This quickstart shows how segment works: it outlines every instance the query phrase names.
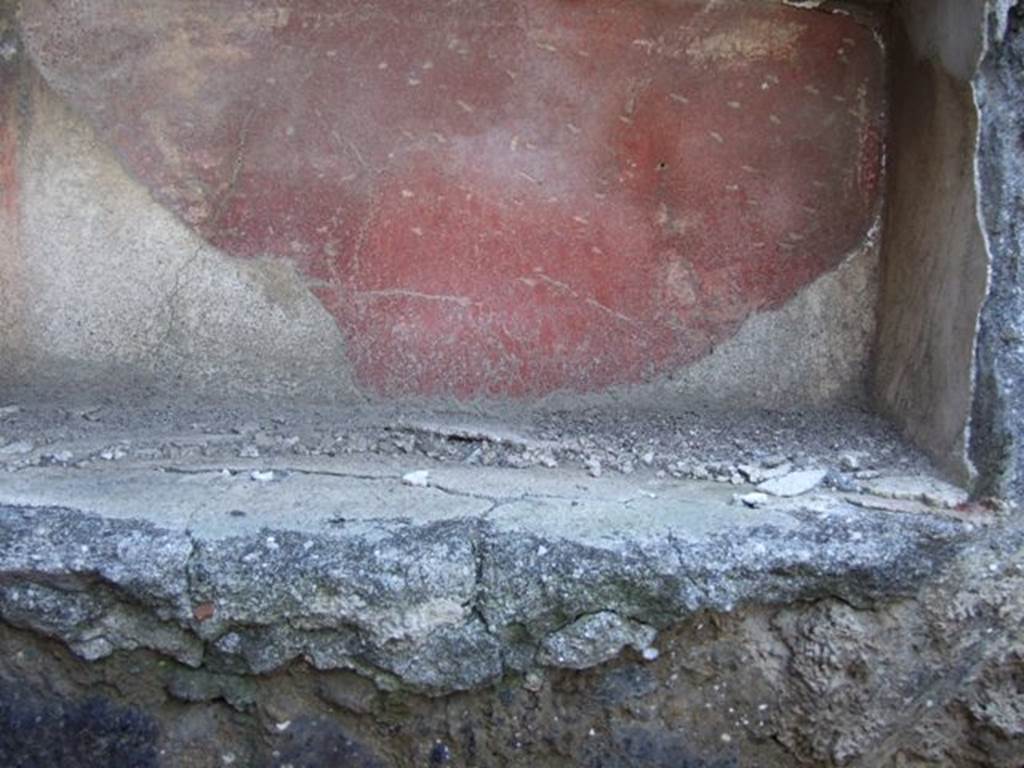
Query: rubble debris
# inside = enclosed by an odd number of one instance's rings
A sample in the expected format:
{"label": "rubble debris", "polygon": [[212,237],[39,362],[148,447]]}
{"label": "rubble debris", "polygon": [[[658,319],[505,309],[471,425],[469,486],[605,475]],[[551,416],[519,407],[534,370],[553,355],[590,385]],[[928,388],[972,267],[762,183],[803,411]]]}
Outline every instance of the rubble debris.
{"label": "rubble debris", "polygon": [[430,474],[428,470],[417,470],[406,473],[402,477],[402,483],[409,486],[418,487],[428,487]]}
{"label": "rubble debris", "polygon": [[734,497],[735,500],[750,508],[757,508],[765,505],[769,502],[769,498],[768,494],[761,492],[752,492],[745,494],[736,494]]}
{"label": "rubble debris", "polygon": [[863,486],[864,492],[880,497],[900,500],[919,501],[933,508],[942,509],[952,509],[967,501],[968,497],[966,492],[950,484],[932,477],[912,475],[901,475],[899,476],[885,476],[865,482]]}
{"label": "rubble debris", "polygon": [[757,486],[757,490],[774,496],[785,497],[792,497],[801,495],[815,489],[825,478],[828,472],[818,469],[811,469],[797,471],[762,483]]}

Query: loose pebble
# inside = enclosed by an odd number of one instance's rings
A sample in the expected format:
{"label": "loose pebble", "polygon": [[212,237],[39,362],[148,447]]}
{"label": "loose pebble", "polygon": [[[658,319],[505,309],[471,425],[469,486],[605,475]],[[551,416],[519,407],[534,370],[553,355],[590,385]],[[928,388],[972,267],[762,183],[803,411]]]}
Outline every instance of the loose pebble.
{"label": "loose pebble", "polygon": [[747,494],[737,495],[735,498],[744,505],[751,508],[757,508],[766,505],[769,501],[769,497],[766,493],[760,492],[752,492]]}
{"label": "loose pebble", "polygon": [[402,483],[409,486],[416,487],[429,487],[429,470],[418,470],[409,472],[402,476]]}
{"label": "loose pebble", "polygon": [[23,455],[31,452],[35,446],[30,440],[18,440],[0,448],[0,455]]}
{"label": "loose pebble", "polygon": [[839,461],[840,467],[846,471],[859,471],[862,467],[862,454],[851,452],[841,454]]}
{"label": "loose pebble", "polygon": [[793,472],[787,475],[764,482],[757,486],[757,490],[774,496],[785,497],[792,497],[804,494],[812,490],[820,484],[828,473],[824,470],[811,469]]}

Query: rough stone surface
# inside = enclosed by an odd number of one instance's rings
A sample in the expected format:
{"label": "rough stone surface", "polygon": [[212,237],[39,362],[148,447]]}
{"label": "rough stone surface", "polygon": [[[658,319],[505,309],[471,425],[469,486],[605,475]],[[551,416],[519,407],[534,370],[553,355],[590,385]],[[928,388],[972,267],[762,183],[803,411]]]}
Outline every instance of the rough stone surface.
{"label": "rough stone surface", "polygon": [[[658,625],[658,659],[643,661],[634,649],[587,670],[507,669],[502,677],[469,691],[426,697],[381,671],[322,672],[304,647],[273,670],[254,675],[231,642],[221,650],[208,640],[201,668],[193,670],[159,651],[137,647],[87,662],[38,630],[25,631],[0,623],[0,752],[6,765],[62,765],[57,755],[80,755],[79,765],[215,766],[220,765],[386,765],[699,766],[868,766],[942,765],[1017,768],[1024,743],[1024,714],[1017,705],[1024,658],[1024,535],[1009,521],[965,535],[961,524],[938,523],[925,516],[868,515],[859,522],[828,523],[800,546],[820,550],[854,546],[850,526],[878,539],[872,546],[897,547],[886,567],[862,560],[855,578],[813,560],[787,565],[778,545],[745,564],[737,552],[758,542],[741,542],[703,562],[733,563],[729,583],[752,577],[757,558],[769,557],[774,580],[799,587],[800,601],[784,587],[721,609],[671,609],[671,591],[645,586],[651,570],[617,569],[626,576],[596,589],[588,562],[574,575],[557,575],[581,583],[596,601],[620,606],[599,616],[622,628],[628,614]],[[520,643],[533,647],[582,620],[529,620],[507,626]],[[472,665],[473,650],[444,642],[417,666],[448,653]],[[3,509],[4,531],[17,532],[25,525],[20,510]],[[689,566],[677,571],[694,584],[708,584],[716,577]],[[556,573],[535,581],[558,606]],[[37,517],[59,519],[68,512],[36,510]],[[508,586],[506,602],[524,592],[518,584]],[[327,633],[320,630],[314,643],[327,646]],[[122,536],[140,524],[120,523]],[[501,540],[493,531],[483,541]]]}
{"label": "rough stone surface", "polygon": [[60,700],[49,692],[26,690],[21,682],[4,677],[0,678],[0,760],[6,766],[32,766],[36,768],[59,768],[72,765],[83,766],[119,765],[151,768],[159,765],[157,743],[159,728],[155,719],[145,713],[113,704],[108,698],[95,696],[73,700]]}
{"label": "rough stone surface", "polygon": [[[474,415],[174,404],[136,413],[115,403],[42,403],[5,400],[0,442],[32,441],[33,451],[0,458],[0,702],[5,723],[28,717],[68,736],[61,747],[11,736],[3,743],[7,763],[45,766],[57,749],[103,766],[125,760],[158,766],[283,765],[623,765],[903,766],[909,762],[1015,768],[1023,729],[1014,703],[1019,677],[1022,578],[1019,521],[985,505],[930,506],[923,500],[938,487],[919,457],[864,415],[691,417],[626,412],[592,415],[550,413],[507,424]],[[821,486],[795,499],[769,498],[754,510],[732,500],[753,490],[749,481],[809,465],[831,468]],[[402,483],[411,467],[429,472],[426,487]],[[587,473],[587,456],[600,456],[605,470],[598,479]],[[853,450],[865,468],[848,475],[842,461]]]}
{"label": "rough stone surface", "polygon": [[1024,7],[1019,2],[1005,1],[991,7],[987,20],[989,47],[974,81],[981,112],[981,124],[978,168],[983,195],[981,207],[992,256],[991,286],[983,312],[978,343],[978,364],[975,385],[977,392],[972,429],[972,457],[980,473],[978,494],[1024,496],[1024,436],[1021,432],[1024,416],[1024,283],[1020,264],[1024,255],[1024,227],[1020,211],[1024,210],[1024,155],[1021,137],[1024,133]]}
{"label": "rough stone surface", "polygon": [[541,664],[572,669],[586,669],[614,659],[628,646],[641,653],[649,649],[657,634],[654,628],[622,617],[613,612],[599,612],[581,618],[546,638],[542,643],[538,659]]}
{"label": "rough stone surface", "polygon": [[809,469],[790,473],[770,479],[756,486],[758,490],[775,496],[789,497],[796,496],[809,492],[819,485],[826,478],[827,470]]}
{"label": "rough stone surface", "polygon": [[[33,442],[33,451],[0,458],[0,668],[4,718],[32,717],[49,724],[79,711],[65,751],[94,749],[99,766],[123,759],[154,765],[481,765],[831,765],[865,754],[865,766],[887,765],[885,756],[943,733],[943,753],[960,757],[972,739],[946,737],[964,722],[985,723],[986,752],[1011,754],[1017,728],[1012,700],[1013,662],[994,661],[1016,622],[1018,533],[1013,522],[980,505],[934,508],[919,499],[872,495],[872,483],[928,475],[922,459],[864,414],[676,416],[622,410],[616,414],[547,413],[510,423],[463,413],[173,403],[136,411],[105,401],[42,403],[27,399],[4,401],[0,443]],[[971,675],[948,682],[948,713],[914,742],[889,684],[895,678],[901,695],[942,701],[930,677],[957,653],[939,638],[956,638],[984,657],[985,694],[977,692]],[[754,510],[732,500],[753,490],[750,481],[808,466],[829,466],[824,484],[796,499],[768,498]],[[11,737],[4,744],[9,763],[45,764],[54,748]],[[921,592],[935,591],[933,607],[956,612],[925,621]],[[865,469],[846,475],[842,458],[854,450]],[[410,469],[429,472],[426,487],[402,482]],[[605,472],[593,479],[586,458],[599,456]]]}
{"label": "rough stone surface", "polygon": [[275,461],[265,472],[280,479],[256,483],[248,470],[207,468],[194,460],[159,466],[112,460],[78,468],[26,467],[5,474],[0,491],[0,612],[8,623],[63,640],[81,658],[96,660],[122,650],[149,648],[194,668],[216,659],[239,673],[268,674],[302,658],[318,670],[353,670],[384,685],[436,694],[473,689],[537,664],[584,668],[610,660],[628,645],[640,653],[651,646],[658,631],[701,610],[730,610],[743,603],[803,599],[823,592],[859,604],[912,592],[991,516],[937,517],[921,503],[915,513],[896,516],[853,505],[831,491],[751,509],[731,502],[733,486],[633,473],[581,481],[576,471],[436,465],[429,486],[408,486],[391,461],[350,458],[325,461],[293,457],[286,468]]}

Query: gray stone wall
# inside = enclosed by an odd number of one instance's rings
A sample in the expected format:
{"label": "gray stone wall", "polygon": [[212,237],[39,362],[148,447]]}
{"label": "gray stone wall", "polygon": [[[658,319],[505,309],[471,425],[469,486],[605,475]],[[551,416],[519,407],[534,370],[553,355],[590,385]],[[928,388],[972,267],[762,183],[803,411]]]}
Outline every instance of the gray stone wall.
{"label": "gray stone wall", "polygon": [[988,16],[989,48],[974,82],[981,114],[981,127],[978,168],[982,189],[981,207],[992,257],[990,291],[983,310],[978,344],[975,406],[972,425],[972,457],[981,474],[977,492],[990,495],[1009,494],[1018,499],[1024,497],[1024,456],[1020,451],[1024,436],[1024,213],[1024,3],[1003,1],[992,6]]}

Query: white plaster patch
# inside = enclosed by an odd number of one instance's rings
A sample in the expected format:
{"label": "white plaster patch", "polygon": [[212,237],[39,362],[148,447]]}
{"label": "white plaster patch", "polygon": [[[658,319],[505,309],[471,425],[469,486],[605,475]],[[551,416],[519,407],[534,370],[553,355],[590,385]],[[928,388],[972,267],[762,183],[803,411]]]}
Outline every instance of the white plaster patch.
{"label": "white plaster patch", "polygon": [[19,353],[26,361],[26,374],[69,383],[94,374],[103,379],[113,370],[144,375],[176,388],[182,385],[219,392],[307,393],[352,396],[356,393],[346,364],[344,341],[336,325],[291,263],[279,257],[247,261],[226,257],[150,197],[147,191],[131,178],[85,122],[73,114],[43,85],[33,94],[34,120],[22,159],[22,229],[18,293],[29,297],[19,320]]}

